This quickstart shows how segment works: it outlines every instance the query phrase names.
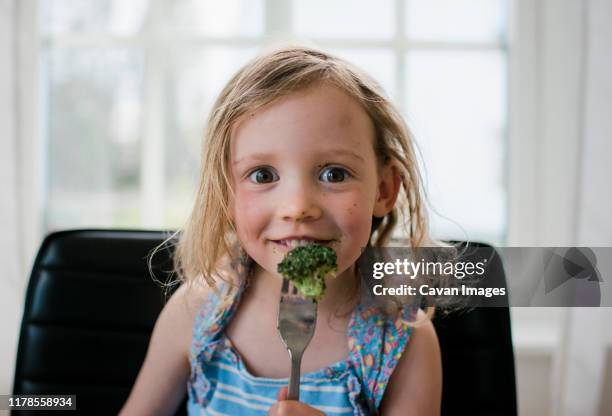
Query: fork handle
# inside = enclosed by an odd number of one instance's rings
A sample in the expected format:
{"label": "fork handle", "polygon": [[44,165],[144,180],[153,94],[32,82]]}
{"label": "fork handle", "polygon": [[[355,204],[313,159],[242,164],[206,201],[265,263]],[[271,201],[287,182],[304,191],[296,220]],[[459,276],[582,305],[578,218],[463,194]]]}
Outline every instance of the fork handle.
{"label": "fork handle", "polygon": [[288,389],[287,400],[292,400],[299,401],[300,389],[300,377],[301,365],[302,353],[298,354],[291,354],[291,370]]}

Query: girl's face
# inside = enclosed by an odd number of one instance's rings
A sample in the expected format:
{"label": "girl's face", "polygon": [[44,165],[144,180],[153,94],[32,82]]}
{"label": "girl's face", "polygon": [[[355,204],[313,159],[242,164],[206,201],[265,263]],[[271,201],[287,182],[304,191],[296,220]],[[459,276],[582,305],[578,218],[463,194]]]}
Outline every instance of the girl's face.
{"label": "girl's face", "polygon": [[247,113],[233,128],[231,142],[231,167],[236,198],[230,203],[230,209],[242,247],[259,265],[272,274],[277,274],[277,265],[291,248],[308,240],[315,240],[334,249],[338,257],[338,274],[344,273],[357,259],[369,240],[372,216],[383,216],[393,207],[399,186],[399,180],[390,173],[390,166],[378,172],[374,146],[374,128],[367,114],[354,99],[336,87],[322,84],[289,95],[253,113]]}

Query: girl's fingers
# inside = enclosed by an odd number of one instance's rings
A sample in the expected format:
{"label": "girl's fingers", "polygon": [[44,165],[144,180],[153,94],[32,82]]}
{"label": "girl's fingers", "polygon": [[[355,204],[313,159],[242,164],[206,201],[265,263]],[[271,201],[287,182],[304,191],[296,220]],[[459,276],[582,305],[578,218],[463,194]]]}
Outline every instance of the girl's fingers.
{"label": "girl's fingers", "polygon": [[277,394],[277,400],[279,401],[283,401],[287,399],[288,389],[288,388],[289,387],[285,386],[281,388],[280,388]]}
{"label": "girl's fingers", "polygon": [[288,400],[276,402],[269,410],[268,416],[325,416],[325,414],[318,410],[301,402],[293,401],[289,401]]}
{"label": "girl's fingers", "polygon": [[316,409],[301,402],[297,401],[287,401],[288,387],[284,386],[278,390],[277,397],[277,402],[269,410],[268,415],[273,416],[324,416],[324,414]]}

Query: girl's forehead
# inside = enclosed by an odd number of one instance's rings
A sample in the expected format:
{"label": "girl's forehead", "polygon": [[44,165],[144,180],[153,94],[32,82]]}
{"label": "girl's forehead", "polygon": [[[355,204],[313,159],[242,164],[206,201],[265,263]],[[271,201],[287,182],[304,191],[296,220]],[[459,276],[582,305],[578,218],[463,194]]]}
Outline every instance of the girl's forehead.
{"label": "girl's forehead", "polygon": [[231,137],[231,155],[236,159],[247,153],[265,148],[281,150],[286,147],[305,146],[310,145],[324,148],[329,147],[346,147],[358,153],[372,149],[374,138],[374,128],[369,116],[358,101],[338,87],[322,84],[289,94],[255,111],[248,112],[237,121],[233,127]]}

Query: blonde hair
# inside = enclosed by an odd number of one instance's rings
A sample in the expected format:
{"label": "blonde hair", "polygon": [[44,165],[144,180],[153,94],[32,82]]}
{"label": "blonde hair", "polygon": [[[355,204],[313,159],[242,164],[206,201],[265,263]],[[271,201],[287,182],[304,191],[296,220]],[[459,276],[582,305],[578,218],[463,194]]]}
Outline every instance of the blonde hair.
{"label": "blonde hair", "polygon": [[191,213],[180,236],[174,258],[175,270],[180,281],[189,283],[202,278],[212,287],[216,287],[216,281],[220,279],[233,284],[227,265],[238,260],[236,231],[230,217],[229,202],[233,195],[230,165],[230,140],[233,127],[241,117],[283,97],[322,82],[338,87],[358,102],[370,117],[375,131],[375,152],[380,167],[394,161],[400,172],[401,187],[396,206],[383,219],[374,218],[370,241],[371,245],[380,247],[388,245],[394,227],[399,221],[405,229],[409,245],[414,248],[428,241],[428,231],[422,196],[421,179],[418,171],[412,136],[400,114],[387,98],[379,84],[363,72],[346,61],[319,50],[303,47],[290,47],[264,54],[249,62],[233,76],[220,93],[214,104],[206,126],[198,191]]}

